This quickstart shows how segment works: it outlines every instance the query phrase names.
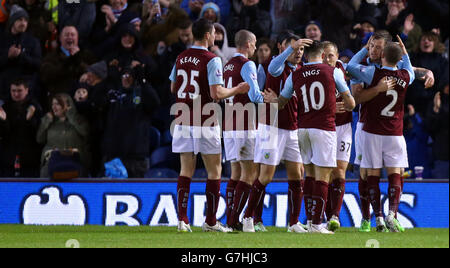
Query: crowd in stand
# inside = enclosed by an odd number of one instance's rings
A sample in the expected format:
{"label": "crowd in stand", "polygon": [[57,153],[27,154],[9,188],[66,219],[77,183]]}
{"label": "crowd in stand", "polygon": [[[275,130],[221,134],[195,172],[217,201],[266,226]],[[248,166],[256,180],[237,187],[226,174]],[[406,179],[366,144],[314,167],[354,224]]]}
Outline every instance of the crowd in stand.
{"label": "crowd in stand", "polygon": [[78,153],[82,168],[81,177],[101,177],[105,175],[104,163],[120,157],[130,177],[142,178],[151,169],[149,160],[155,147],[151,142],[151,125],[161,133],[167,132],[170,126],[170,108],[174,101],[170,91],[169,75],[178,55],[194,43],[191,28],[193,20],[204,17],[214,22],[217,38],[211,51],[221,58],[224,65],[234,54],[234,35],[241,29],[251,30],[258,39],[257,52],[253,60],[260,64],[278,53],[274,44],[278,35],[288,28],[300,36],[316,40],[328,40],[337,43],[342,61],[348,61],[368,40],[375,30],[386,29],[393,35],[400,35],[409,51],[413,66],[426,68],[434,73],[434,87],[424,90],[424,82],[418,79],[408,90],[405,111],[405,135],[408,145],[410,166],[425,166],[424,177],[449,178],[448,128],[449,96],[448,27],[449,3],[445,0],[387,0],[383,1],[349,0],[158,0],[0,0],[0,177],[48,177],[49,164],[55,150],[68,150]]}

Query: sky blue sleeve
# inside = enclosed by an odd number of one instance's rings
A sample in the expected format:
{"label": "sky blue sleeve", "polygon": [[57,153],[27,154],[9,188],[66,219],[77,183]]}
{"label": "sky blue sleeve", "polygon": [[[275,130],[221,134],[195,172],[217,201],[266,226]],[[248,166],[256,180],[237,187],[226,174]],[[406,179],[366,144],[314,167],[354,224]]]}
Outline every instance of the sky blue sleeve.
{"label": "sky blue sleeve", "polygon": [[364,59],[368,53],[368,50],[366,48],[362,48],[357,54],[355,54],[349,62],[348,65],[353,65],[360,64]]}
{"label": "sky blue sleeve", "polygon": [[294,92],[293,85],[292,76],[292,72],[287,79],[285,83],[285,85],[280,95],[287,99],[291,99],[291,96],[292,98]]}
{"label": "sky blue sleeve", "polygon": [[410,76],[410,80],[409,85],[410,85],[414,82],[415,78],[415,74],[410,59],[408,55],[403,55],[402,59],[403,65],[401,69],[405,69],[409,72]]}
{"label": "sky blue sleeve", "polygon": [[292,47],[290,45],[284,52],[273,59],[269,65],[268,70],[271,75],[275,77],[276,77],[280,76],[283,72],[285,67],[285,63],[288,58],[292,53],[294,51]]}
{"label": "sky blue sleeve", "polygon": [[176,66],[175,64],[171,72],[170,77],[169,76],[170,81],[175,82],[176,80]]}
{"label": "sky blue sleeve", "polygon": [[372,83],[373,78],[375,71],[376,66],[366,66],[359,64],[365,57],[367,53],[368,52],[366,48],[364,48],[358,52],[350,61],[347,66],[347,70],[354,78],[363,82],[369,85]]}
{"label": "sky blue sleeve", "polygon": [[215,57],[209,62],[207,66],[208,72],[208,81],[210,86],[215,85],[224,85],[223,76],[222,63],[220,58],[219,57]]}
{"label": "sky blue sleeve", "polygon": [[257,71],[255,63],[252,61],[250,61],[243,65],[243,66],[241,70],[241,75],[244,81],[248,83],[250,87],[250,89],[248,93],[248,95],[251,101],[255,103],[263,103],[264,99],[260,91],[260,86],[259,88],[258,82]]}
{"label": "sky blue sleeve", "polygon": [[347,68],[347,71],[355,78],[367,84],[367,85],[371,85],[374,75],[376,68],[375,66],[366,66],[358,64],[357,65],[353,65],[349,64]]}
{"label": "sky blue sleeve", "polygon": [[334,71],[334,78],[336,85],[337,90],[341,93],[351,90],[348,87],[343,73],[341,69],[335,68]]}
{"label": "sky blue sleeve", "polygon": [[260,64],[258,68],[258,84],[260,89],[264,89],[266,80],[266,76],[265,72],[264,67]]}

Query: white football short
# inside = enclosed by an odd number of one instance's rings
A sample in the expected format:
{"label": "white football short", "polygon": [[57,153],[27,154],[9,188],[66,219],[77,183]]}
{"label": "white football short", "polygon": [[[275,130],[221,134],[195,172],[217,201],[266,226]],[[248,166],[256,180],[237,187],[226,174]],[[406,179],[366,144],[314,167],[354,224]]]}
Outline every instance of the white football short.
{"label": "white football short", "polygon": [[317,129],[310,129],[299,129],[298,133],[301,155],[305,165],[309,164],[313,164],[320,167],[333,167],[333,168],[337,166],[336,159],[337,152],[337,148],[336,131],[328,131]]}
{"label": "white football short", "polygon": [[350,160],[351,155],[352,139],[352,127],[351,123],[347,123],[347,124],[339,126],[336,126],[337,146],[337,155],[336,159],[340,161],[342,161],[349,162]]}
{"label": "white football short", "polygon": [[361,167],[364,168],[380,169],[384,167],[403,168],[409,168],[408,159],[406,143],[404,136],[390,136],[378,135],[370,133],[363,131],[364,135],[364,146],[363,157],[361,163]]}
{"label": "white football short", "polygon": [[173,132],[172,151],[174,153],[189,153],[191,152],[197,155],[200,153],[205,155],[214,154],[222,154],[221,137],[221,131],[219,126],[213,127],[209,127],[187,126],[176,125]]}
{"label": "white football short", "polygon": [[255,155],[254,162],[272,166],[276,166],[280,164],[282,160],[299,163],[302,163],[302,159],[300,153],[297,130],[287,130],[263,124],[259,124],[256,137],[255,148]]}
{"label": "white football short", "polygon": [[364,123],[358,122],[357,125],[355,133],[355,157],[354,164],[357,165],[361,165],[362,156],[363,148],[363,142],[362,129],[364,125]]}
{"label": "white football short", "polygon": [[226,160],[231,162],[244,161],[254,161],[255,144],[256,130],[250,131],[223,131],[224,137],[224,143]]}

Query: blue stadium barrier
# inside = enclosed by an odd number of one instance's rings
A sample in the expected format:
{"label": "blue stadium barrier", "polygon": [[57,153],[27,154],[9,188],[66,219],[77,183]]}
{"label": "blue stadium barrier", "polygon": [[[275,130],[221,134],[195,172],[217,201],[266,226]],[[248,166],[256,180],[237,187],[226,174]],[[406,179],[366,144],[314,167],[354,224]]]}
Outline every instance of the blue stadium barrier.
{"label": "blue stadium barrier", "polygon": [[[80,179],[68,182],[53,182],[41,179],[30,180],[10,179],[0,179],[0,224],[75,225],[127,225],[176,226],[177,222],[176,207],[177,185],[175,180],[141,179],[107,180]],[[399,208],[398,219],[404,227],[443,228],[449,228],[449,185],[448,180],[436,181],[420,181],[408,180],[405,185]],[[288,220],[287,192],[288,186],[287,181],[275,181],[268,185],[264,202],[263,220],[265,225],[269,226],[286,227]],[[361,219],[357,181],[353,180],[346,183],[346,192],[341,214],[341,222],[343,227],[359,227]],[[205,183],[204,179],[194,180],[191,186],[188,214],[193,226],[201,226],[205,218]],[[227,180],[221,183],[221,195],[217,216],[220,221],[225,222],[225,198]],[[385,213],[388,208],[387,184],[384,180],[381,184],[383,209]],[[304,206],[299,220],[305,222]],[[372,216],[372,224],[375,225],[375,220]]]}

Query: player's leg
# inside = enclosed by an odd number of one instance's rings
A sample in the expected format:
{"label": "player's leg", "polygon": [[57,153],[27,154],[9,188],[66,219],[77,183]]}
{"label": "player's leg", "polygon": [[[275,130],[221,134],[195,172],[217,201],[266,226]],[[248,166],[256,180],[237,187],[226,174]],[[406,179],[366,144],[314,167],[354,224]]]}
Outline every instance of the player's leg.
{"label": "player's leg", "polygon": [[[263,222],[262,216],[264,207],[265,193],[266,195],[265,190],[262,196],[262,197],[262,199],[263,201],[259,203],[257,207],[255,208],[253,217],[254,219],[254,223],[256,233],[257,232],[267,232],[267,230],[264,225]],[[257,171],[255,179],[256,179],[259,177],[260,171],[260,164],[256,164],[257,166]]]}
{"label": "player's leg", "polygon": [[288,232],[303,233],[307,232],[299,222],[299,217],[301,209],[302,202],[303,196],[303,191],[304,183],[302,171],[302,164],[297,162],[287,161],[285,163],[287,172],[288,180],[288,201],[289,221],[289,225]]}
{"label": "player's leg", "polygon": [[264,202],[265,189],[267,185],[271,182],[276,170],[276,166],[271,165],[261,164],[259,177],[255,181],[253,185],[249,196],[248,205],[244,215],[243,230],[245,232],[254,232],[254,224],[253,217],[255,210],[260,204]]}
{"label": "player's leg", "polygon": [[187,211],[190,192],[190,188],[191,180],[195,172],[196,166],[196,162],[197,156],[193,153],[181,153],[180,156],[181,167],[180,174],[177,185],[177,204],[179,224],[178,225],[178,231],[183,232],[191,232],[191,229],[189,225],[189,220],[187,215]]}
{"label": "player's leg", "polygon": [[397,214],[401,196],[402,192],[401,172],[401,168],[386,168],[388,173],[389,184],[388,188],[389,208],[389,212],[387,216],[385,221],[387,226],[391,232],[404,232],[405,230],[400,224],[396,218],[396,214]]}
{"label": "player's leg", "polygon": [[[405,168],[401,168],[400,170],[401,180],[401,193],[403,193],[404,184],[405,178]],[[397,213],[395,213],[395,217],[397,220]]]}
{"label": "player's leg", "polygon": [[[230,225],[232,207],[235,189],[240,179],[241,173],[241,168],[239,162],[236,158],[237,156],[237,150],[235,141],[235,137],[236,133],[233,131],[223,131],[223,140],[225,152],[225,157],[227,161],[230,161],[231,165],[231,176],[226,189],[226,203],[227,207],[226,211],[227,221],[227,225]],[[228,126],[231,124],[225,124]]]}
{"label": "player's leg", "polygon": [[227,220],[227,224],[229,227],[232,223],[231,222],[231,214],[233,206],[235,189],[239,182],[241,175],[241,166],[239,162],[231,162],[231,176],[226,189],[226,200],[227,208],[226,212]]}
{"label": "player's leg", "polygon": [[376,219],[376,228],[377,232],[386,232],[388,231],[386,227],[383,215],[381,203],[381,193],[379,184],[381,176],[381,169],[368,169],[368,177],[367,182],[368,180],[369,195],[370,205],[371,203]]}
{"label": "player's leg", "polygon": [[402,182],[401,173],[404,168],[408,167],[408,162],[406,142],[403,136],[387,136],[383,138],[383,149],[384,155],[383,159],[387,170],[389,182],[388,192],[389,202],[389,212],[386,218],[387,227],[393,232],[403,232],[405,231],[398,221],[395,216],[398,211],[400,200],[402,193]]}
{"label": "player's leg", "polygon": [[305,177],[303,190],[304,198],[305,213],[307,217],[307,222],[306,229],[309,229],[312,223],[311,207],[312,205],[312,194],[314,189],[315,177],[315,173],[314,166],[311,161],[312,155],[312,148],[308,129],[298,129],[298,138],[300,150],[301,155],[303,163],[303,173]]}
{"label": "player's leg", "polygon": [[307,218],[307,224],[309,228],[312,223],[312,204],[313,200],[312,199],[315,183],[315,172],[314,165],[312,164],[304,165],[304,166],[305,173],[304,192],[304,196],[305,210]]}
{"label": "player's leg", "polygon": [[206,220],[203,226],[204,231],[226,232],[230,232],[231,230],[222,225],[219,221],[217,221],[216,215],[220,199],[220,188],[222,167],[221,164],[221,154],[202,154],[202,158],[206,169],[208,174],[206,185],[206,198],[207,202],[206,213]]}
{"label": "player's leg", "polygon": [[328,167],[324,167],[314,166],[315,176],[314,190],[312,196],[312,204],[311,209],[312,219],[312,223],[311,228],[307,231],[314,233],[334,234],[332,232],[322,228],[321,224],[323,219],[324,212],[326,205],[328,194],[328,188],[330,180],[331,173],[333,168]]}
{"label": "player's leg", "polygon": [[235,196],[233,204],[233,209],[232,209],[230,226],[234,229],[240,229],[239,218],[240,214],[241,214],[248,199],[252,186],[256,179],[257,169],[257,165],[253,161],[247,160],[239,161],[241,169],[241,175],[240,180],[237,185],[235,191]]}
{"label": "player's leg", "polygon": [[361,225],[359,229],[360,232],[370,232],[371,227],[370,218],[370,205],[369,190],[367,178],[367,169],[363,168],[360,168],[360,178],[358,183],[358,187],[361,206],[362,218]]}
{"label": "player's leg", "polygon": [[355,134],[355,146],[356,156],[354,164],[360,166],[360,176],[358,186],[360,200],[361,206],[362,218],[361,225],[359,229],[360,232],[370,232],[371,228],[370,217],[370,208],[369,191],[367,179],[367,169],[362,167],[361,164],[363,158],[364,146],[364,137],[362,129],[363,127],[363,123],[358,122]]}
{"label": "player's leg", "polygon": [[348,165],[348,161],[337,160],[337,168],[333,169],[331,177],[333,177],[330,184],[331,188],[329,189],[330,195],[329,193],[330,200],[328,201],[331,205],[331,215],[329,219],[329,226],[328,226],[331,231],[334,231],[340,227],[340,223],[339,219],[345,193],[345,182],[346,172]]}

